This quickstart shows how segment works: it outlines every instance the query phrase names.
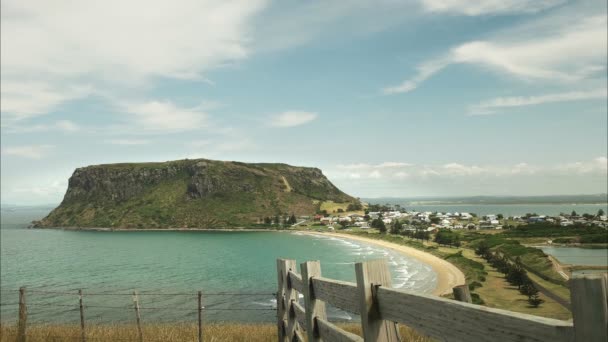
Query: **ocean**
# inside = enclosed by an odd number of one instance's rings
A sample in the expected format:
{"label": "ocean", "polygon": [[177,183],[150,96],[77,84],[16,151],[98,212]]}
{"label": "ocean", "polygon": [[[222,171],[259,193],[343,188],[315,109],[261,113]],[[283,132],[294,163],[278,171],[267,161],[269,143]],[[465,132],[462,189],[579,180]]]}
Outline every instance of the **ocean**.
{"label": "ocean", "polygon": [[[49,209],[18,208],[13,211],[3,211],[1,220],[0,317],[3,322],[16,320],[19,287],[27,286],[28,323],[77,323],[79,319],[77,289],[83,289],[87,323],[133,322],[134,317],[131,291],[139,290],[142,319],[146,322],[183,321],[196,321],[196,291],[203,291],[204,321],[264,321],[273,322],[276,318],[274,293],[276,289],[276,258],[296,259],[298,263],[308,260],[320,260],[323,276],[348,281],[355,281],[354,262],[385,257],[390,263],[394,286],[429,293],[434,289],[438,278],[431,267],[416,260],[379,247],[337,238],[282,232],[117,232],[71,231],[44,229],[25,229],[31,221],[47,214]],[[330,319],[346,321],[357,318],[347,312],[329,308]]]}

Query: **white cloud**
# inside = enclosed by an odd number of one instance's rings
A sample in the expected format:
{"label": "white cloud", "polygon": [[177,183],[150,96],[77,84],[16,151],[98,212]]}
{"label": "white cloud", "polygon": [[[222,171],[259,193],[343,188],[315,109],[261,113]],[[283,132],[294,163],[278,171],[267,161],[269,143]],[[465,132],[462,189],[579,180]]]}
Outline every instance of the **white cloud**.
{"label": "white cloud", "polygon": [[314,120],[318,117],[318,113],[303,111],[287,111],[275,116],[271,120],[271,125],[277,127],[292,127],[301,125],[305,124]]}
{"label": "white cloud", "polygon": [[[42,82],[23,81],[5,80],[4,74],[1,81],[0,98],[0,107],[3,114],[3,119],[7,119],[13,121],[28,118],[46,113],[53,110],[63,102],[85,96],[91,92],[91,88],[85,85],[69,86],[54,85]],[[4,72],[4,64],[2,67]]]}
{"label": "white cloud", "polygon": [[383,163],[375,164],[362,163],[344,164],[336,166],[341,169],[350,170],[371,169],[375,169],[398,168],[402,168],[410,166],[412,164],[401,162],[381,162]]}
{"label": "white cloud", "polygon": [[49,145],[24,145],[26,146],[21,146],[3,147],[1,151],[3,155],[8,156],[13,156],[30,159],[40,159],[47,156],[49,151],[55,146]]}
{"label": "white cloud", "polygon": [[473,1],[469,0],[421,0],[422,5],[427,11],[434,12],[442,12],[458,14],[462,14],[470,16],[500,14],[533,13],[564,3],[566,0],[477,0]]}
{"label": "white cloud", "polygon": [[533,165],[523,162],[511,165],[470,165],[454,162],[437,165],[419,164],[407,164],[403,167],[389,170],[394,172],[385,172],[377,166],[383,164],[363,164],[337,165],[336,170],[356,170],[361,171],[356,173],[348,172],[329,172],[334,179],[383,179],[399,181],[410,181],[434,179],[452,179],[456,178],[483,179],[517,177],[523,177],[537,175],[556,175],[597,174],[601,175],[607,173],[608,159],[604,157],[598,157],[592,160],[582,162],[564,163],[553,165]]}
{"label": "white cloud", "polygon": [[608,171],[608,160],[605,156],[601,156],[594,159],[590,161],[568,163],[559,165],[554,169],[561,173],[573,174],[571,173],[579,174],[600,173],[605,175]]}
{"label": "white cloud", "polygon": [[487,171],[487,170],[481,167],[473,165],[471,166],[467,166],[462,164],[456,163],[449,163],[442,166],[441,170],[443,170],[438,173],[453,176],[469,176],[478,175]]}
{"label": "white cloud", "polygon": [[381,168],[397,168],[410,166],[411,164],[400,162],[384,162],[377,165],[376,166],[376,167]]}
{"label": "white cloud", "polygon": [[481,115],[492,114],[497,110],[505,108],[535,105],[547,103],[574,101],[597,99],[604,99],[608,97],[608,89],[604,88],[600,88],[602,89],[547,94],[534,96],[501,97],[485,101],[470,107],[469,112],[470,115]]}
{"label": "white cloud", "polygon": [[383,94],[407,93],[415,89],[423,82],[447,66],[454,64],[470,64],[484,67],[514,77],[526,80],[569,82],[578,81],[597,74],[606,68],[607,44],[606,15],[598,15],[592,17],[574,18],[572,22],[564,23],[561,19],[543,26],[542,30],[535,26],[522,29],[517,35],[504,34],[492,40],[467,42],[451,49],[445,56],[424,62],[417,68],[417,73],[411,78],[396,86],[384,88]]}
{"label": "white cloud", "polygon": [[368,177],[371,178],[378,179],[383,177],[383,175],[377,170],[375,170],[371,172]]}
{"label": "white cloud", "polygon": [[15,125],[11,125],[7,126],[6,133],[23,133],[42,132],[49,131],[72,132],[76,132],[81,130],[81,127],[75,123],[69,120],[60,120],[54,123],[46,124],[27,125],[25,124]]}
{"label": "white cloud", "polygon": [[184,108],[176,105],[169,101],[147,101],[149,102],[125,104],[124,109],[131,115],[128,119],[144,132],[161,132],[166,133],[186,131],[199,129],[208,125],[208,118],[207,114],[196,109]]}
{"label": "white cloud", "polygon": [[145,145],[150,143],[150,141],[149,140],[135,139],[111,139],[113,140],[109,140],[105,141],[109,144],[118,145],[123,145],[127,146],[134,145]]}
{"label": "white cloud", "polygon": [[124,89],[140,88],[156,77],[209,81],[202,75],[209,69],[238,61],[250,56],[251,20],[267,5],[265,0],[220,1],[186,0],[168,3],[139,0],[126,2],[115,0],[100,2],[92,0],[73,1],[29,1],[7,0],[1,2],[1,28],[2,112],[21,117],[46,113],[66,101],[84,96],[89,92],[80,89],[111,89],[121,96]]}

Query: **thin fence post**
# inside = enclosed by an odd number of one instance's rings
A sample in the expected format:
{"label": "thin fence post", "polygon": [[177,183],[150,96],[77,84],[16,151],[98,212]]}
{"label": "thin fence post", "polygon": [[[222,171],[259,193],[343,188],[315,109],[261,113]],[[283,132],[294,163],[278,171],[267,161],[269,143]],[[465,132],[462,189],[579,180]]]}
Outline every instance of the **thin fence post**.
{"label": "thin fence post", "polygon": [[143,334],[141,326],[140,308],[139,305],[138,296],[137,291],[133,291],[133,299],[134,307],[136,315],[136,321],[138,333],[138,336],[139,342],[143,342]]}
{"label": "thin fence post", "polygon": [[296,264],[295,260],[277,259],[277,272],[278,280],[277,303],[277,317],[278,337],[280,342],[285,341],[285,342],[290,341],[293,336],[293,331],[287,332],[289,319],[291,302],[293,299],[297,300],[297,292],[289,287],[288,274],[289,270],[295,270]]}
{"label": "thin fence post", "polygon": [[607,329],[608,325],[607,280],[607,276],[599,274],[592,274],[588,275],[574,277],[570,280],[571,300],[575,339],[578,342],[586,341],[590,342],[599,341],[603,342],[608,341],[608,334]]}
{"label": "thin fence post", "polygon": [[198,291],[198,310],[197,308],[198,314],[198,342],[202,342],[203,341],[202,326],[202,292],[200,291]]}
{"label": "thin fence post", "polygon": [[78,293],[79,297],[80,320],[81,330],[81,338],[82,342],[86,342],[85,326],[84,311],[83,300],[83,296],[82,289],[79,289]]}
{"label": "thin fence post", "polygon": [[19,292],[19,312],[18,323],[17,338],[17,342],[26,342],[26,335],[27,313],[26,300],[25,287],[20,287]]}
{"label": "thin fence post", "polygon": [[469,303],[472,303],[472,299],[468,285],[464,284],[466,285],[460,285],[453,288],[453,290],[454,298],[458,301]]}
{"label": "thin fence post", "polygon": [[390,271],[386,260],[373,260],[361,263],[356,263],[355,267],[360,309],[363,337],[365,341],[388,342],[396,342],[400,341],[396,323],[388,321],[382,320],[380,316],[380,311],[376,297],[376,291],[379,286],[391,287],[392,283]]}
{"label": "thin fence post", "polygon": [[325,302],[316,299],[311,278],[321,276],[321,266],[319,261],[309,261],[300,264],[303,287],[303,292],[305,304],[306,322],[306,330],[309,342],[313,342],[321,341],[317,327],[314,318],[327,319]]}

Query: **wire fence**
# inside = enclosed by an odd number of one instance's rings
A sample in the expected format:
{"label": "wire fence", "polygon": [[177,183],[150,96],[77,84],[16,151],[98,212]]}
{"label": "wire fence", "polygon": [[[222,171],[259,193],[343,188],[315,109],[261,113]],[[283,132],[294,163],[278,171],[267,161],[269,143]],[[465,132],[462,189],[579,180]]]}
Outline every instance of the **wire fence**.
{"label": "wire fence", "polygon": [[[262,321],[271,322],[276,319],[276,293],[264,292],[241,292],[229,291],[223,292],[135,291],[131,292],[119,291],[88,291],[77,289],[64,290],[28,288],[16,289],[0,288],[0,318],[3,324],[17,321],[18,334],[25,334],[26,326],[80,324],[82,332],[79,336],[57,336],[57,338],[66,339],[94,340],[94,337],[86,336],[85,326],[108,323],[131,323],[137,325],[139,338],[135,340],[142,341],[141,325],[145,323],[198,323],[199,336],[201,336],[203,319],[206,323],[213,322],[257,322]],[[45,336],[53,338],[50,334]]]}

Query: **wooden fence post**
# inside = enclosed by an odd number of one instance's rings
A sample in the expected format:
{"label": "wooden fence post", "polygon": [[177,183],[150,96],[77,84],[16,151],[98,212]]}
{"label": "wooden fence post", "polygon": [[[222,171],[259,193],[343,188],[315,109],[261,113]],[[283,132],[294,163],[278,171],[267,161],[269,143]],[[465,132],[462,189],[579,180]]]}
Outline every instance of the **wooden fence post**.
{"label": "wooden fence post", "polygon": [[571,300],[573,319],[575,337],[575,341],[579,342],[586,341],[590,342],[597,341],[603,342],[608,341],[608,326],[607,279],[606,275],[598,274],[589,274],[591,275],[578,276],[570,279]]}
{"label": "wooden fence post", "polygon": [[277,321],[279,342],[290,341],[293,335],[293,331],[288,333],[286,323],[289,319],[291,300],[297,300],[297,294],[295,290],[290,288],[288,278],[288,274],[289,270],[296,270],[296,264],[295,260],[277,259],[277,273],[278,279],[277,302]]}
{"label": "wooden fence post", "polygon": [[82,289],[79,289],[78,293],[79,297],[80,320],[81,330],[81,338],[82,342],[86,342],[85,326],[84,313],[83,298]]}
{"label": "wooden fence post", "polygon": [[381,319],[376,296],[376,290],[378,286],[390,287],[392,284],[391,275],[386,260],[374,260],[355,264],[356,275],[363,337],[365,341],[388,342],[397,342],[400,340],[397,328],[396,323],[387,321]]}
{"label": "wooden fence post", "polygon": [[198,314],[198,342],[202,342],[202,292],[200,291],[198,291],[198,310],[197,308]]}
{"label": "wooden fence post", "polygon": [[17,338],[17,342],[26,342],[26,332],[27,316],[27,312],[25,292],[25,287],[20,287],[19,292],[19,312],[18,323]]}
{"label": "wooden fence post", "polygon": [[138,333],[138,336],[139,342],[143,342],[143,333],[141,327],[140,307],[139,306],[138,295],[136,291],[133,291],[133,299],[134,307],[136,315],[136,321]]}
{"label": "wooden fence post", "polygon": [[453,288],[453,293],[456,300],[459,301],[468,303],[472,303],[472,299],[468,285],[464,284],[466,285],[460,285]]}
{"label": "wooden fence post", "polygon": [[310,261],[300,264],[303,287],[305,305],[306,321],[306,330],[308,337],[308,341],[311,342],[321,341],[317,327],[314,318],[327,319],[325,303],[322,301],[316,299],[313,288],[312,277],[321,277],[321,266],[319,261]]}

